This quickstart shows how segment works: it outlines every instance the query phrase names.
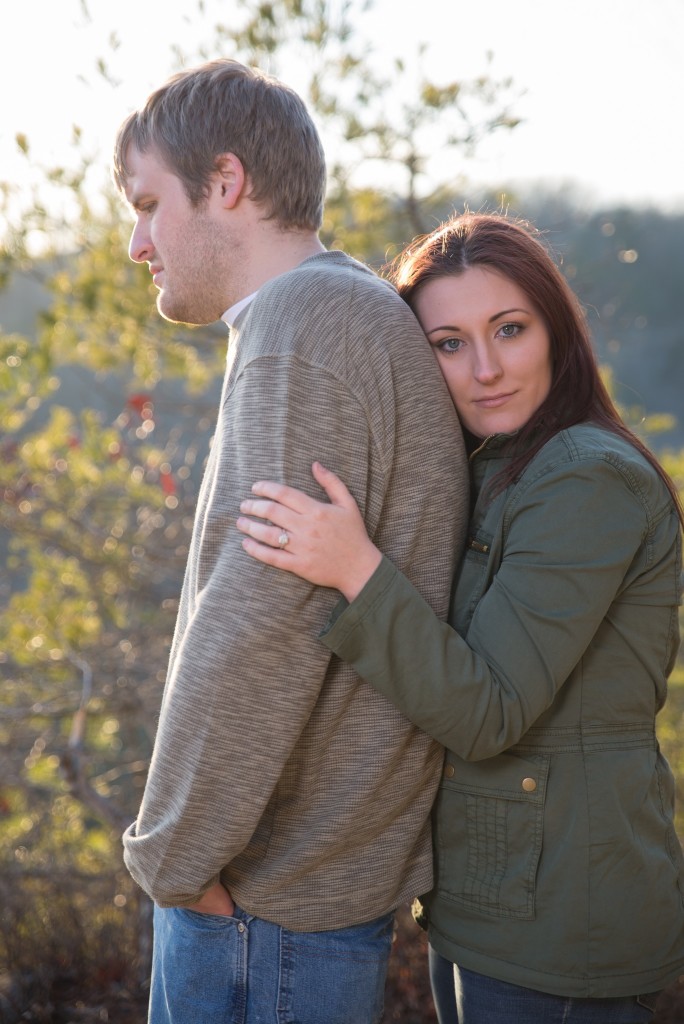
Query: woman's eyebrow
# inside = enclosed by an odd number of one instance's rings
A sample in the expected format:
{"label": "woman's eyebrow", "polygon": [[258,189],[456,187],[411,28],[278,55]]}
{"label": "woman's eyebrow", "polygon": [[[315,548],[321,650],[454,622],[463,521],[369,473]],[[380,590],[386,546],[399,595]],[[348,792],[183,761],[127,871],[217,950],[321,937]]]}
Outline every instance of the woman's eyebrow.
{"label": "woman's eyebrow", "polygon": [[[512,308],[503,310],[491,316],[487,322],[492,323],[504,316],[517,312],[525,313],[529,315],[529,311],[521,307],[514,307]],[[447,324],[443,325],[437,326],[425,331],[425,335],[429,335],[438,331],[446,330],[459,332],[461,328],[454,324]]]}

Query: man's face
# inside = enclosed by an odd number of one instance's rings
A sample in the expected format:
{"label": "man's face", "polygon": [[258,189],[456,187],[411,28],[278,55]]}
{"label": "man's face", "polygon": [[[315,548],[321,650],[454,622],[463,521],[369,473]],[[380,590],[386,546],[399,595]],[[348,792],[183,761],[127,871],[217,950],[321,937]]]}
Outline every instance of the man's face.
{"label": "man's face", "polygon": [[153,149],[144,153],[132,147],[126,155],[130,174],[125,187],[126,197],[134,212],[135,224],[129,246],[129,255],[134,262],[147,262],[155,285],[159,290],[157,304],[160,314],[169,321],[200,325],[217,321],[234,300],[236,267],[240,267],[241,244],[226,223],[220,201],[220,183],[217,179],[207,200],[198,206],[192,205],[179,178],[169,170]]}

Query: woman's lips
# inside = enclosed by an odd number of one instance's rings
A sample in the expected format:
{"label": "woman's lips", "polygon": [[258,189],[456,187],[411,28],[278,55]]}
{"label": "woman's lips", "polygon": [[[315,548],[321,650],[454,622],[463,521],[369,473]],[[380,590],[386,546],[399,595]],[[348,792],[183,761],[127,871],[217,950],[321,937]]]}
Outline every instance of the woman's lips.
{"label": "woman's lips", "polygon": [[474,400],[474,404],[481,408],[496,408],[504,404],[513,397],[514,393],[506,393],[486,397]]}

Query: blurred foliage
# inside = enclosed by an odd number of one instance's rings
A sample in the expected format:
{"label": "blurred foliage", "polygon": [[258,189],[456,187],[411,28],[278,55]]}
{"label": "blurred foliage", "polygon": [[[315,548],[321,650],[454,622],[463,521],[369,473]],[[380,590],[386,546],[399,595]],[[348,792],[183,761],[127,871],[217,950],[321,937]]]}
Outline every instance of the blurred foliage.
{"label": "blurred foliage", "polygon": [[[149,960],[149,907],[121,865],[120,832],[136,811],[150,753],[201,471],[210,441],[225,354],[225,331],[172,326],[157,315],[149,273],[125,258],[129,226],[121,199],[110,189],[93,201],[85,186],[92,163],[75,128],[73,168],[43,168],[43,183],[64,202],[49,207],[39,186],[20,207],[12,183],[0,183],[0,205],[6,226],[0,243],[0,288],[30,282],[38,294],[36,322],[0,336],[0,551],[6,568],[0,579],[0,744],[4,758],[0,788],[0,1020],[141,1020]],[[433,82],[398,58],[386,78],[373,72],[372,48],[359,29],[364,3],[343,2],[332,9],[322,0],[241,0],[239,25],[216,25],[214,43],[202,54],[175,54],[180,64],[226,52],[279,73],[288,61],[306,70],[305,94],[318,121],[345,143],[332,167],[323,239],[380,268],[407,239],[432,227],[464,202],[465,179],[452,173],[434,183],[427,171],[435,154],[444,168],[458,167],[486,133],[514,128],[511,81]],[[550,241],[563,242],[564,271],[595,312],[602,354],[613,356],[667,325],[662,316],[667,280],[658,293],[635,282],[641,254],[648,251],[646,218],[627,211],[581,216],[571,202],[536,196],[524,212],[550,225]],[[407,1023],[434,1020],[424,962],[424,938],[402,910],[388,987],[388,1019]],[[684,679],[679,669],[661,723],[663,743],[679,779],[684,778]],[[626,417],[649,437],[673,426],[623,397]],[[682,220],[663,218],[659,238],[674,254],[682,238]],[[684,454],[675,448],[662,454],[669,471],[684,485]],[[16,145],[31,164],[31,141],[22,135]],[[88,1015],[88,1005],[107,1009],[108,1017]],[[480,196],[474,205],[497,207],[490,197]],[[104,57],[99,71],[106,80],[112,75]]]}

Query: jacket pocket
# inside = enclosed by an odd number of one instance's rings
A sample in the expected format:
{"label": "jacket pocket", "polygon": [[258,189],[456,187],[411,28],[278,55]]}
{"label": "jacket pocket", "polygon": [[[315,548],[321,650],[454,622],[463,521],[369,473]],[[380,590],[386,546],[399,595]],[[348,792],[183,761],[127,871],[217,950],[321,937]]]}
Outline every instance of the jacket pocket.
{"label": "jacket pocket", "polygon": [[542,847],[545,799],[550,761],[549,755],[531,755],[527,759],[507,752],[480,762],[466,762],[448,753],[435,809],[435,835],[438,895],[475,910],[495,916],[529,920],[534,918],[537,869]]}

